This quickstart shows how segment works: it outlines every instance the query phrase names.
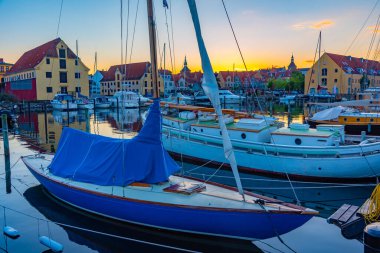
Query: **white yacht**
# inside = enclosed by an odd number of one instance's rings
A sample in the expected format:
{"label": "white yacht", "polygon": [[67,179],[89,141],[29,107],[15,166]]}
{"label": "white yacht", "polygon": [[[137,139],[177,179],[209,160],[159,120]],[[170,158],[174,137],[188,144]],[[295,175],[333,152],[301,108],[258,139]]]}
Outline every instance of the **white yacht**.
{"label": "white yacht", "polygon": [[117,107],[117,104],[119,107],[130,108],[134,108],[139,107],[139,103],[140,99],[138,94],[130,91],[119,91],[115,93],[111,99],[110,97],[110,99],[112,106]]}
{"label": "white yacht", "polygon": [[[238,104],[242,103],[242,100],[243,102],[245,98],[246,97],[233,94],[231,91],[227,90],[219,90],[219,95],[221,102],[221,103],[232,104]],[[195,102],[209,102],[209,98],[205,95],[201,95],[199,94],[195,96]]]}
{"label": "white yacht", "polygon": [[52,106],[54,110],[76,110],[78,107],[76,102],[72,95],[64,94],[56,94],[51,102]]}

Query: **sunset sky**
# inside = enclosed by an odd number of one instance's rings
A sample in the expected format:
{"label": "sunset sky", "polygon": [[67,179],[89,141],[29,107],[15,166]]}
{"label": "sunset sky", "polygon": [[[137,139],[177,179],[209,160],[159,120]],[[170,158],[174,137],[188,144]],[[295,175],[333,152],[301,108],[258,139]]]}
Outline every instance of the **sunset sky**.
{"label": "sunset sky", "polygon": [[[375,4],[377,0],[316,0],[312,1],[300,0],[274,0],[270,1],[248,0],[225,0],[226,5],[243,53],[249,69],[267,68],[273,66],[288,66],[292,52],[298,67],[309,67],[313,59],[318,37],[319,30],[322,29],[322,51],[344,54]],[[79,55],[92,73],[94,65],[94,53],[98,53],[98,69],[107,69],[111,65],[120,64],[121,59],[120,38],[120,0],[64,0],[58,37],[59,36],[75,51],[75,40],[79,40]],[[6,62],[15,63],[23,53],[56,37],[61,0],[34,0],[30,1],[14,0],[0,0],[0,14],[2,21],[0,41],[0,55]],[[243,65],[223,8],[221,0],[197,0],[203,36],[215,71],[222,70],[243,70]],[[181,69],[186,54],[190,70],[200,70],[200,60],[193,26],[186,0],[167,0],[172,11],[173,19],[176,72]],[[132,61],[149,61],[149,50],[146,8],[146,0],[140,0],[137,21]],[[347,54],[359,57],[366,56],[375,24],[380,11],[380,2],[359,37]],[[161,0],[154,0],[160,50],[167,41],[164,9]],[[131,48],[133,26],[138,0],[129,0],[130,6],[128,48]],[[125,41],[128,0],[123,0],[124,10],[123,46],[125,49]],[[166,52],[166,68],[171,70],[169,50]],[[170,22],[170,10],[166,11]]]}

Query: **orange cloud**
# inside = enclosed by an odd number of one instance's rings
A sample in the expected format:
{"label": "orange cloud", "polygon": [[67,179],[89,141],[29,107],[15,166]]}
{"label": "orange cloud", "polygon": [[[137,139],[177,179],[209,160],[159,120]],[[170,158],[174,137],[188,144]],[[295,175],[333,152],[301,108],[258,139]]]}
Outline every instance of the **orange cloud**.
{"label": "orange cloud", "polygon": [[315,29],[319,29],[317,30],[328,27],[334,24],[335,23],[331,20],[324,20],[317,22],[310,25],[310,28]]}
{"label": "orange cloud", "polygon": [[305,22],[294,24],[292,25],[292,29],[295,30],[313,29],[319,29],[317,30],[328,27],[334,24],[335,23],[331,20],[327,19],[325,20],[324,20],[316,22]]}
{"label": "orange cloud", "polygon": [[306,60],[303,62],[308,63],[312,63],[310,64],[314,63],[314,60],[309,59],[311,60]]}
{"label": "orange cloud", "polygon": [[[368,26],[366,30],[372,32],[370,33],[375,33],[375,30],[376,26],[375,25],[371,25],[369,26]],[[376,32],[377,33],[379,33],[380,32],[379,27]]]}

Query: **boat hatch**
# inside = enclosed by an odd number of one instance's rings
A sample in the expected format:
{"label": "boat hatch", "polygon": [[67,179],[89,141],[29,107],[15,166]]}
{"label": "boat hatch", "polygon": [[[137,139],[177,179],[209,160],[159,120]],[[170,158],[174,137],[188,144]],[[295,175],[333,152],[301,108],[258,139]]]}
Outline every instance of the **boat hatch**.
{"label": "boat hatch", "polygon": [[188,195],[192,195],[190,194],[201,192],[205,190],[206,190],[206,186],[204,184],[198,183],[185,182],[181,182],[181,183],[174,184],[170,186],[163,189],[166,192],[178,193]]}

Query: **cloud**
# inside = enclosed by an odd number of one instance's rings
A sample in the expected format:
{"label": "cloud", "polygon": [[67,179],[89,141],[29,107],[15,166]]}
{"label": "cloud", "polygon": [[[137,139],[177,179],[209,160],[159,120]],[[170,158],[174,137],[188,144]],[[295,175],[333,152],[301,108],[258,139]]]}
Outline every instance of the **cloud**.
{"label": "cloud", "polygon": [[306,60],[303,62],[308,63],[314,63],[314,60],[309,59],[311,60]]}
{"label": "cloud", "polygon": [[335,23],[331,20],[324,20],[311,24],[310,28],[315,29],[319,29],[317,30],[328,27],[334,24]]}
{"label": "cloud", "polygon": [[318,29],[326,28],[335,24],[335,22],[329,19],[325,19],[327,20],[315,21],[308,21],[295,24],[292,25],[292,29],[295,30],[315,29],[320,30]]}
{"label": "cloud", "polygon": [[[366,30],[372,33],[375,33],[375,27],[377,26],[373,25],[371,25],[367,27]],[[380,31],[379,27],[376,32],[379,33]]]}

